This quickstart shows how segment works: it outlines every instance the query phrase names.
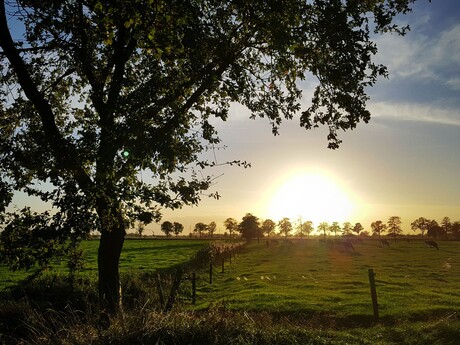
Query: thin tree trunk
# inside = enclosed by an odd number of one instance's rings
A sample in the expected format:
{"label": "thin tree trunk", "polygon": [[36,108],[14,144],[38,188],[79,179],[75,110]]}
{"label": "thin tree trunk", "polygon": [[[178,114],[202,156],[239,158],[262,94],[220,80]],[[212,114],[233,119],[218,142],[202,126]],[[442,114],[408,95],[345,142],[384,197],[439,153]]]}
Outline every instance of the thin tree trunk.
{"label": "thin tree trunk", "polygon": [[99,291],[100,302],[102,311],[108,314],[114,314],[119,311],[121,304],[121,295],[119,271],[119,264],[120,256],[124,241],[125,235],[125,230],[123,222],[119,221],[117,226],[113,226],[110,230],[106,229],[102,229],[98,254]]}

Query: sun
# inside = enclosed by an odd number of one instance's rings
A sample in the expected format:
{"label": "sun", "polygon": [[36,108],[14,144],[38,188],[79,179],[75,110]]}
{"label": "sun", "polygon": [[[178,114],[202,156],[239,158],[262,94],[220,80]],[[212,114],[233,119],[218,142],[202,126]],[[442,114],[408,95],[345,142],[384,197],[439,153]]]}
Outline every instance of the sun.
{"label": "sun", "polygon": [[312,221],[316,227],[320,222],[342,222],[347,221],[353,210],[353,203],[351,198],[345,190],[334,178],[323,173],[300,172],[287,177],[275,189],[267,208],[267,217],[277,221],[287,216],[292,221],[300,218],[304,221]]}

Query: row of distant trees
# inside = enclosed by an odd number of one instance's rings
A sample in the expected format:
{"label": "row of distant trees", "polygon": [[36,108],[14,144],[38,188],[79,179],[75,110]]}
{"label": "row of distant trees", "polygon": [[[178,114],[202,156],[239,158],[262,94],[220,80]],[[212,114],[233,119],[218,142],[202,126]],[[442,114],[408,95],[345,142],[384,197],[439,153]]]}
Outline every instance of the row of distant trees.
{"label": "row of distant trees", "polygon": [[[312,220],[303,221],[299,219],[293,222],[289,218],[285,217],[277,222],[270,219],[262,220],[248,212],[239,223],[235,218],[228,218],[224,221],[224,225],[231,238],[235,233],[246,239],[258,238],[275,234],[283,235],[286,237],[290,236],[294,230],[295,235],[308,238],[315,230]],[[353,224],[350,222],[345,222],[341,224],[338,222],[321,222],[316,229],[322,235],[346,236],[355,235],[367,236],[371,235],[380,237],[384,235],[395,237],[402,235],[401,223],[402,225],[401,217],[397,216],[393,216],[388,219],[386,223],[381,220],[373,221],[370,226],[370,231],[366,231],[360,222]],[[452,222],[449,217],[444,217],[440,224],[435,220],[419,217],[410,224],[413,231],[420,231],[422,237],[427,236],[435,238],[460,238],[460,221],[456,221]],[[181,223],[166,221],[161,224],[161,230],[166,236],[179,235],[183,232],[184,227]],[[193,231],[196,235],[200,237],[205,234],[213,236],[217,228],[216,222],[213,221],[208,224],[201,222],[195,224]],[[139,235],[143,235],[144,227],[143,223],[139,223],[136,229]]]}
{"label": "row of distant trees", "polygon": [[[312,220],[303,221],[300,219],[293,222],[286,217],[277,222],[270,219],[262,220],[248,212],[239,223],[235,218],[227,218],[223,224],[232,237],[234,233],[239,233],[242,237],[247,239],[256,238],[278,234],[289,237],[295,229],[295,235],[308,238],[315,230]],[[365,230],[363,226],[360,222],[353,224],[350,222],[345,222],[341,224],[338,222],[322,222],[317,226],[316,230],[325,236],[330,235],[338,236],[339,235],[345,236],[356,235],[369,236],[371,232],[372,235],[380,237],[384,235],[390,236],[395,238],[401,235],[403,231],[401,226],[402,222],[400,216],[390,216],[386,223],[380,220],[371,223],[370,228],[370,232]],[[420,217],[411,223],[412,230],[421,232],[422,237],[427,236],[435,238],[460,238],[460,221],[452,222],[449,217],[444,217],[440,224],[435,220]]]}

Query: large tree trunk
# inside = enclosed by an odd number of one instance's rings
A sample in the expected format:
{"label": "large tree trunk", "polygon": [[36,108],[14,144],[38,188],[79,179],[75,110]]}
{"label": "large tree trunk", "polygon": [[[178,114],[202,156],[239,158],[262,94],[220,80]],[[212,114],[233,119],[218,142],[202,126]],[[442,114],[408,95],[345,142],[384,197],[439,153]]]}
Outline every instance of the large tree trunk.
{"label": "large tree trunk", "polygon": [[119,275],[119,264],[120,256],[124,241],[125,235],[125,229],[121,215],[117,215],[120,220],[115,227],[114,225],[109,229],[102,229],[98,254],[99,291],[99,295],[102,311],[108,314],[113,314],[117,312],[121,305],[121,293]]}

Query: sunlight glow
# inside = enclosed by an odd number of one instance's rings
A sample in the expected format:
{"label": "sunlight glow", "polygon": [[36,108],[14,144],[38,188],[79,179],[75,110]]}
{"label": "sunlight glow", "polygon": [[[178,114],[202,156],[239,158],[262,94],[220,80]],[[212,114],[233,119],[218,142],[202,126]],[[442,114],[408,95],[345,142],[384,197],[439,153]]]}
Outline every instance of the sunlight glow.
{"label": "sunlight glow", "polygon": [[286,217],[290,218],[291,222],[297,222],[301,217],[303,221],[313,221],[315,228],[321,222],[325,221],[331,223],[335,221],[340,222],[347,221],[354,207],[353,203],[350,197],[343,187],[331,177],[326,174],[321,173],[297,172],[285,178],[283,182],[277,187],[269,203],[267,210],[268,217],[276,221]]}

